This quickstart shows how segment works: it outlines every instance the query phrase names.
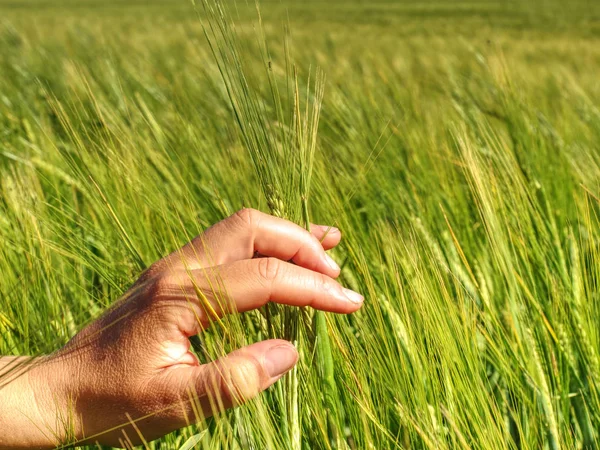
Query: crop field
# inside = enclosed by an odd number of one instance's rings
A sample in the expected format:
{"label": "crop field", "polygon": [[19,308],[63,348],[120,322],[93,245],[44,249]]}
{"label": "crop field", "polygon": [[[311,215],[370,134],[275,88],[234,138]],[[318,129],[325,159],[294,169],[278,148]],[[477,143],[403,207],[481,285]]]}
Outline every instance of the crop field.
{"label": "crop field", "polygon": [[238,407],[191,420],[188,427],[141,446],[152,449],[549,449],[600,449],[600,5],[592,1],[466,1],[260,0],[260,22],[254,2],[224,1],[222,17],[214,0],[55,0],[0,0],[0,355],[47,355],[55,351],[117,301],[145,269],[213,224],[247,206],[297,221],[333,225],[342,230],[342,243],[329,253],[341,265],[340,283],[364,295],[364,306],[354,314],[342,315],[270,305],[261,311],[229,316],[207,329],[193,345],[202,363],[250,343],[273,337],[293,339],[301,355],[297,367],[264,393]]}

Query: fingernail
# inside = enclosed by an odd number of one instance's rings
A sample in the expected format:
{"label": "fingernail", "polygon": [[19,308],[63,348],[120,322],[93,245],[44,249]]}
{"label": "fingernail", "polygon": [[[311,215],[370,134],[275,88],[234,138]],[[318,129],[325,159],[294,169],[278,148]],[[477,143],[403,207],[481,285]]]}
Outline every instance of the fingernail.
{"label": "fingernail", "polygon": [[279,345],[268,350],[265,356],[265,368],[268,374],[272,379],[285,373],[291,369],[297,361],[298,355],[294,347],[290,345]]}
{"label": "fingernail", "polygon": [[338,264],[327,254],[325,254],[325,261],[329,267],[335,271],[341,270]]}
{"label": "fingernail", "polygon": [[360,294],[352,290],[344,288],[342,288],[345,295],[351,302],[356,304],[360,304],[364,301],[364,297]]}
{"label": "fingernail", "polygon": [[337,228],[332,226],[324,225],[318,225],[319,228],[321,228],[321,230],[325,232],[329,235],[339,234],[340,232],[341,231]]}

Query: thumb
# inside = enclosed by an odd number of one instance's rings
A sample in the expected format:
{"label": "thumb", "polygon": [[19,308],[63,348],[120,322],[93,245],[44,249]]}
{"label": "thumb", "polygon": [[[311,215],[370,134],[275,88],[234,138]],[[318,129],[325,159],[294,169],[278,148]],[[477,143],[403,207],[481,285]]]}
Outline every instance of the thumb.
{"label": "thumb", "polygon": [[[200,411],[205,418],[223,410],[240,404],[252,398],[273,384],[294,366],[299,358],[296,348],[289,341],[273,339],[253,344],[235,351],[213,362],[181,371],[179,375],[186,379],[180,379],[185,391],[182,395],[186,395],[190,402],[190,412],[197,416]],[[204,418],[196,416],[196,420]]]}
{"label": "thumb", "polygon": [[208,364],[197,366],[178,365],[170,368],[146,385],[129,400],[129,410],[123,410],[122,424],[90,437],[95,439],[102,435],[101,442],[119,446],[124,436],[135,443],[158,438],[174,430],[200,421],[225,409],[243,402],[253,397],[273,384],[297,363],[298,353],[292,344],[284,340],[267,340],[244,347]]}

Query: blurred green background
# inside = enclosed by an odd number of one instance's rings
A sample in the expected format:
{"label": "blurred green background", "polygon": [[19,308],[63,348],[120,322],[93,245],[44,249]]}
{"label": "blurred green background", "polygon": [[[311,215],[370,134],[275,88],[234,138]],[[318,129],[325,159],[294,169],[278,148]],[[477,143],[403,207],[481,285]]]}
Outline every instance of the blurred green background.
{"label": "blurred green background", "polygon": [[[261,1],[262,15],[272,51],[274,71],[283,78],[283,26],[290,25],[293,54],[304,80],[319,65],[327,76],[311,211],[315,222],[339,224],[346,239],[334,256],[344,265],[342,281],[367,295],[365,310],[351,317],[328,317],[348,433],[344,448],[597,448],[600,411],[598,392],[600,334],[598,198],[600,191],[600,6],[599,2],[518,1]],[[0,0],[0,354],[39,354],[52,352],[120,296],[146,266],[243,205],[266,209],[232,117],[228,100],[193,5],[185,1]],[[281,448],[275,421],[253,425],[253,413],[267,397],[209,424],[212,438],[202,448]],[[255,88],[264,92],[255,34],[256,13],[252,4],[230,2],[249,67],[256,68]],[[317,398],[307,400],[303,428],[306,448],[330,448]],[[176,448],[198,429],[193,428],[151,444],[156,448]],[[318,381],[307,381],[307,393],[319,391]],[[251,446],[239,436],[252,436]]]}

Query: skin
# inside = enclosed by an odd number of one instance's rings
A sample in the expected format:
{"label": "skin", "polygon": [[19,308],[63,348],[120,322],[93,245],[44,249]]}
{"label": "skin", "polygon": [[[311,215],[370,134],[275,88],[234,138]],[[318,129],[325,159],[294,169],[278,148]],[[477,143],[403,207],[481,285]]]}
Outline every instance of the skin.
{"label": "skin", "polygon": [[[0,449],[51,449],[75,437],[80,443],[97,443],[121,447],[127,442],[135,444],[155,439],[194,421],[196,406],[206,417],[213,413],[214,399],[219,399],[222,408],[228,408],[255,396],[273,384],[295,365],[299,354],[290,342],[274,339],[251,344],[209,364],[200,364],[190,349],[190,337],[199,334],[218,316],[252,310],[271,302],[295,306],[310,306],[316,309],[339,313],[353,313],[361,307],[363,299],[358,293],[345,289],[335,280],[341,270],[325,251],[336,246],[342,237],[338,229],[313,224],[311,233],[292,223],[251,209],[244,209],[210,228],[181,249],[153,264],[111,309],[76,335],[65,347],[51,355],[33,359],[9,357],[0,358],[0,429]],[[199,300],[198,289],[204,294],[206,303]]]}

